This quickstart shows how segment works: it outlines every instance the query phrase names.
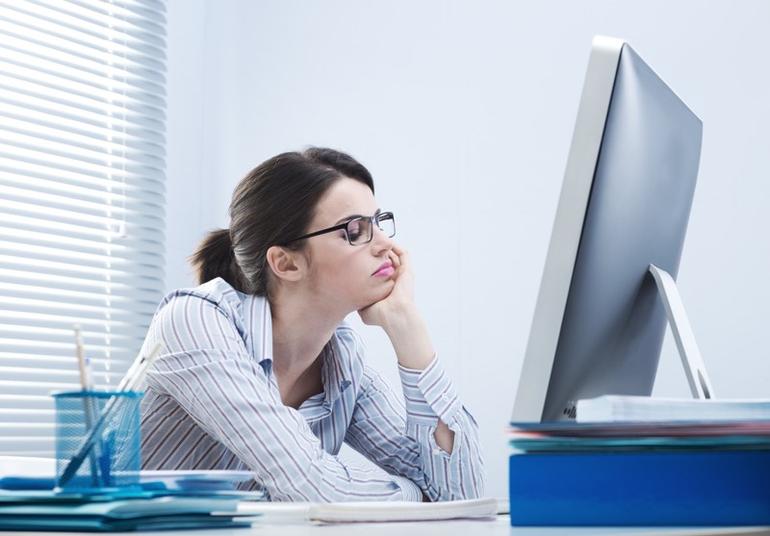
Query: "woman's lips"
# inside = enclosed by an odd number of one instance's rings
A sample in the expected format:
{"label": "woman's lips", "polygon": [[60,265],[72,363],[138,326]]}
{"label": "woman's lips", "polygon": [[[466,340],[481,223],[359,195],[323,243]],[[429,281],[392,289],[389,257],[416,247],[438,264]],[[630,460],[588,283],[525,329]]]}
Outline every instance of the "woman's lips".
{"label": "woman's lips", "polygon": [[388,277],[392,275],[395,271],[392,265],[393,264],[386,264],[376,271],[373,275],[373,276],[380,277]]}

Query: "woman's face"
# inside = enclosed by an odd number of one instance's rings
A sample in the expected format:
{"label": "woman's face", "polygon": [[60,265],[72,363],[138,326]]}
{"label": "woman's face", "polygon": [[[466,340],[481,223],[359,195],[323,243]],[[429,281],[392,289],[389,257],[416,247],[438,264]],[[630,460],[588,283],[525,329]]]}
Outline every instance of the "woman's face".
{"label": "woman's face", "polygon": [[[307,274],[307,281],[316,296],[323,301],[326,307],[332,304],[337,308],[350,312],[360,309],[387,297],[395,284],[393,274],[385,277],[373,275],[383,263],[393,260],[393,240],[375,225],[372,241],[366,244],[354,246],[350,245],[343,229],[307,239],[305,247],[310,261]],[[378,209],[373,193],[364,183],[348,178],[342,178],[334,183],[318,203],[315,216],[307,231],[312,232],[337,225],[357,215],[373,216]]]}

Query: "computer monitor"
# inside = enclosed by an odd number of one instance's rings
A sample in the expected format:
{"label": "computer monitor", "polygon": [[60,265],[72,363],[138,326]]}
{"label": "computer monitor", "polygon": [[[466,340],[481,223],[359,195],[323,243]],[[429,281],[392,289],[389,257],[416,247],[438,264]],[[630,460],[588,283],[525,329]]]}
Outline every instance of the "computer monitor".
{"label": "computer monitor", "polygon": [[[676,278],[698,173],[703,123],[626,42],[614,38],[596,37],[593,43],[562,188],[512,416],[514,422],[558,421],[574,418],[576,400],[608,394],[651,395],[669,312],[673,310],[662,296],[650,271],[651,264]],[[677,330],[677,344],[684,350]]]}

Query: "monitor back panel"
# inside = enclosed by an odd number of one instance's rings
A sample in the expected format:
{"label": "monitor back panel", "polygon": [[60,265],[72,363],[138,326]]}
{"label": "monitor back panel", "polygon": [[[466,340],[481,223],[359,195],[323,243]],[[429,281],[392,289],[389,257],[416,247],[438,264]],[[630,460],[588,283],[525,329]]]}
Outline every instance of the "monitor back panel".
{"label": "monitor back panel", "polygon": [[651,395],[666,325],[665,312],[651,276],[646,272],[650,263],[655,264],[676,278],[698,172],[703,124],[628,45],[623,44],[600,151],[585,217],[543,412],[542,420],[563,420],[574,416],[574,401],[606,394]]}

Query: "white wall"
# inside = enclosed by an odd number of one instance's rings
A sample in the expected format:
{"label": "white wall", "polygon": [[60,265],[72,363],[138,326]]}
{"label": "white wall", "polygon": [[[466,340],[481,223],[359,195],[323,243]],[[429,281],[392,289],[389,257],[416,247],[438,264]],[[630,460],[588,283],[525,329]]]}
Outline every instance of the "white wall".
{"label": "white wall", "polygon": [[192,271],[187,264],[186,257],[191,254],[197,242],[214,217],[211,207],[205,203],[204,190],[213,187],[202,172],[207,153],[204,114],[204,80],[205,70],[201,61],[205,47],[205,0],[184,0],[184,2],[172,1],[169,5],[167,17],[167,144],[166,234],[167,248],[166,271],[166,288],[170,289],[193,285]]}
{"label": "white wall", "polygon": [[[770,397],[770,354],[764,345],[770,313],[770,249],[767,242],[770,156],[767,145],[770,116],[767,29],[770,7],[767,2],[639,1],[464,2],[430,1],[170,1],[169,12],[169,251],[167,285],[171,289],[193,283],[183,258],[209,227],[228,225],[227,208],[233,187],[248,170],[273,154],[310,145],[326,145],[346,150],[365,163],[374,174],[379,205],[397,213],[399,240],[412,253],[417,279],[417,297],[439,352],[467,404],[479,421],[485,448],[490,495],[505,496],[507,484],[505,426],[511,411],[593,34],[625,37],[705,122],[702,165],[679,276],[680,288],[719,397]],[[688,393],[679,360],[669,337],[664,348],[655,395],[684,396]],[[396,383],[395,358],[382,332],[362,325],[373,362]]]}

